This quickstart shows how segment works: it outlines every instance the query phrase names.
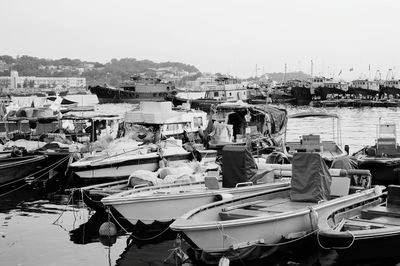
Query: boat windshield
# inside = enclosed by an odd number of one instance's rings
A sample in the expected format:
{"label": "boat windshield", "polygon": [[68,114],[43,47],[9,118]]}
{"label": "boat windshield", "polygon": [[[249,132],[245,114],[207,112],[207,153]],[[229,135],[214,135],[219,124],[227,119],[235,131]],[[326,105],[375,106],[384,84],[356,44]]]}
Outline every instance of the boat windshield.
{"label": "boat windshield", "polygon": [[319,135],[322,141],[333,141],[341,147],[341,138],[340,121],[338,115],[309,115],[301,115],[289,116],[287,124],[286,133],[285,137],[287,142],[297,141],[296,142],[301,140],[303,136],[308,135]]}

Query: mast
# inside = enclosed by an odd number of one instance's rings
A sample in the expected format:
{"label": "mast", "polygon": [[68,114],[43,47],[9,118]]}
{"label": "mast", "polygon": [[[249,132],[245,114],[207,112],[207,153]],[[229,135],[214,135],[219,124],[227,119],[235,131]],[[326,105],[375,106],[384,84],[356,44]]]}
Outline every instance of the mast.
{"label": "mast", "polygon": [[287,65],[285,62],[284,74],[282,83],[284,83],[286,79]]}
{"label": "mast", "polygon": [[311,78],[313,78],[313,60],[311,60]]}

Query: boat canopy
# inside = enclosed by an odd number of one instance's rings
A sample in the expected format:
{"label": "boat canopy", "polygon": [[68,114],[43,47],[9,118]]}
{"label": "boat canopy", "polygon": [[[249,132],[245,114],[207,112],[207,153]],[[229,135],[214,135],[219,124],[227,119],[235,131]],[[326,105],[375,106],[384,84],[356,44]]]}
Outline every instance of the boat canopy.
{"label": "boat canopy", "polygon": [[287,117],[290,118],[297,118],[314,117],[320,117],[325,118],[323,117],[330,118],[328,117],[340,119],[338,115],[333,113],[319,112],[302,112],[300,113],[292,114]]}

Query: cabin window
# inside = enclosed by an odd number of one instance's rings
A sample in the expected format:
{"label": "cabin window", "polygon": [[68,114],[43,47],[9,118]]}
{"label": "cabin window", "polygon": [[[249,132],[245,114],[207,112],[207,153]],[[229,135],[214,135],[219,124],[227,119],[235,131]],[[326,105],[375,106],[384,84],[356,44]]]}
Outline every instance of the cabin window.
{"label": "cabin window", "polygon": [[159,93],[160,98],[162,95],[163,97],[163,93]]}
{"label": "cabin window", "polygon": [[230,91],[229,96],[232,96],[232,93]]}
{"label": "cabin window", "polygon": [[246,92],[243,92],[244,95],[246,95]]}
{"label": "cabin window", "polygon": [[203,126],[203,122],[202,117],[194,117],[193,120],[195,129],[196,128],[201,127]]}
{"label": "cabin window", "polygon": [[177,124],[168,124],[166,127],[167,131],[177,131],[179,129],[179,125]]}
{"label": "cabin window", "polygon": [[157,93],[153,93],[153,97],[156,97],[157,95]]}
{"label": "cabin window", "polygon": [[219,94],[218,92],[214,92],[214,96],[216,97],[220,95]]}

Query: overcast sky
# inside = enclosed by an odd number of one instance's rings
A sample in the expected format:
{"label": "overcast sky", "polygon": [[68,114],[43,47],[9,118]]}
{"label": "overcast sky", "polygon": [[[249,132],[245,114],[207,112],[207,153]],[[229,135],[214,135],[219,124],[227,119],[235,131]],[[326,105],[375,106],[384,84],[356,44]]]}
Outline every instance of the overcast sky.
{"label": "overcast sky", "polygon": [[262,0],[225,1],[219,0],[145,0],[141,1],[119,0],[1,0],[0,31],[0,53],[13,56],[24,55],[55,59],[65,57],[105,63],[114,58],[134,57],[140,60],[149,59],[156,62],[169,61],[177,61],[194,65],[202,71],[228,73],[241,77],[255,76],[256,64],[259,68],[258,73],[267,72],[283,72],[285,63],[288,71],[301,70],[310,74],[312,59],[314,63],[314,74],[333,75],[337,76],[342,69],[341,77],[346,79],[373,76],[378,68],[385,79],[389,68],[400,69],[400,1],[370,0],[278,0],[274,1]]}

